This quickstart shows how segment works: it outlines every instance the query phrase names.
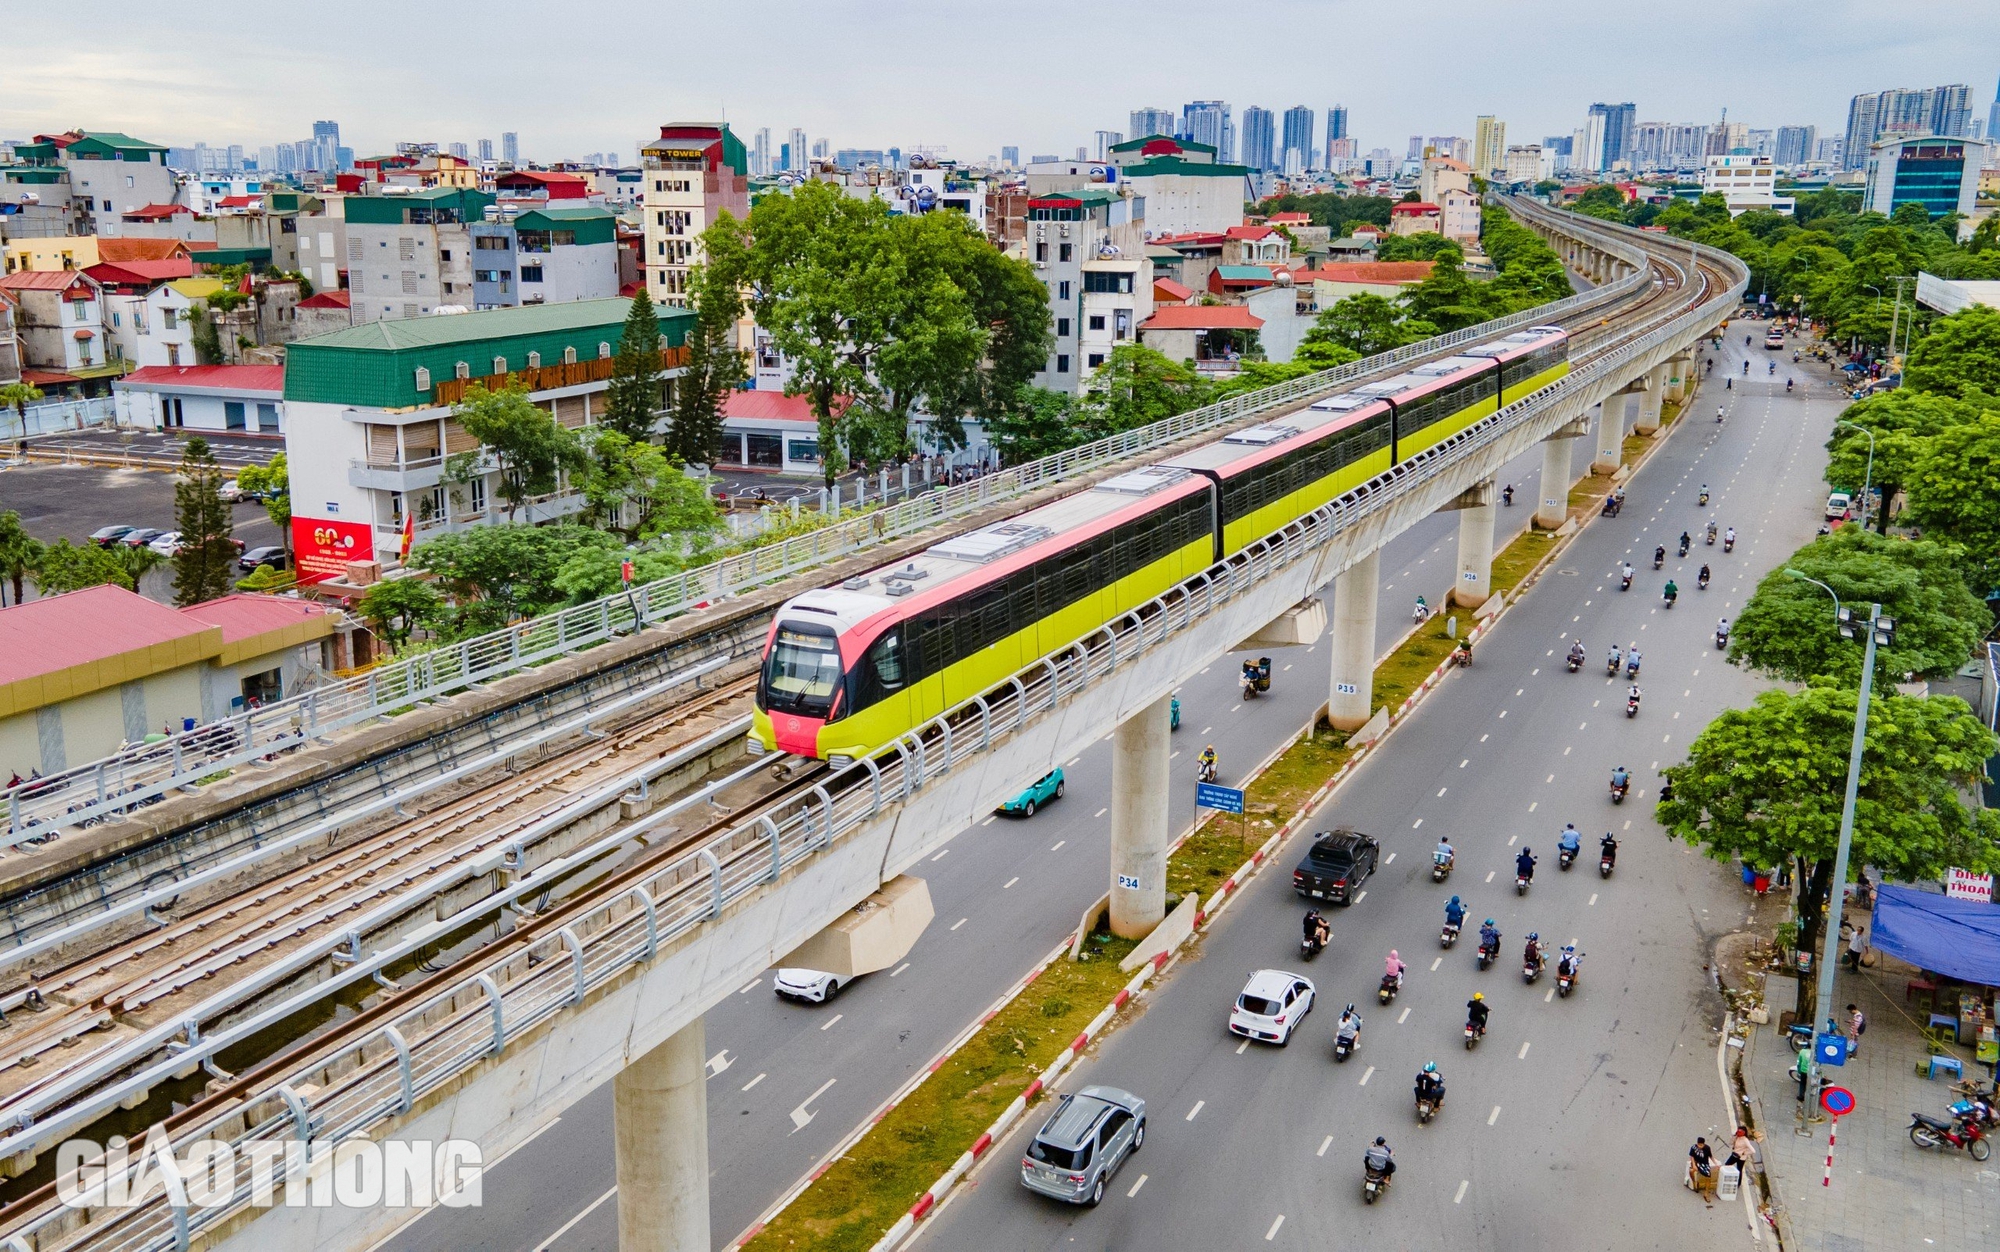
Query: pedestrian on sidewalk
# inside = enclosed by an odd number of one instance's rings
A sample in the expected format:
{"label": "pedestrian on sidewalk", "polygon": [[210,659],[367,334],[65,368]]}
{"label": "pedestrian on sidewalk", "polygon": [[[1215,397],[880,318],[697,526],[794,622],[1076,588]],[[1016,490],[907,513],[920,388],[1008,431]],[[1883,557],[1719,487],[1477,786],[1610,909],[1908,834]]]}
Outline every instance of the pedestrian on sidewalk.
{"label": "pedestrian on sidewalk", "polygon": [[1747,1180],[1754,1155],[1753,1143],[1747,1128],[1739,1125],[1734,1134],[1731,1154],[1725,1162],[1725,1166],[1736,1166],[1740,1171],[1740,1176]]}
{"label": "pedestrian on sidewalk", "polygon": [[1865,928],[1857,924],[1853,928],[1848,940],[1845,961],[1849,969],[1858,972],[1865,947]]}
{"label": "pedestrian on sidewalk", "polygon": [[1865,1031],[1866,1019],[1864,1014],[1855,1004],[1849,1003],[1846,1008],[1848,1014],[1849,1052],[1850,1057],[1858,1055],[1858,1048],[1861,1036]]}
{"label": "pedestrian on sidewalk", "polygon": [[1795,1066],[1794,1076],[1798,1085],[1797,1101],[1804,1102],[1813,1064],[1813,1059],[1810,1044],[1800,1046]]}
{"label": "pedestrian on sidewalk", "polygon": [[1712,1150],[1706,1143],[1704,1137],[1698,1136],[1694,1144],[1689,1150],[1688,1186],[1702,1197],[1707,1207],[1712,1208],[1717,1185]]}

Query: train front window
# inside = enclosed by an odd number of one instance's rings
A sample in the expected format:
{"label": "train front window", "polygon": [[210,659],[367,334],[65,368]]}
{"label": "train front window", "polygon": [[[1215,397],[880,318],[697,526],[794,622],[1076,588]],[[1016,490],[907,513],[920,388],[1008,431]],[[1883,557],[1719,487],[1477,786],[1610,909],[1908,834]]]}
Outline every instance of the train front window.
{"label": "train front window", "polygon": [[842,674],[837,641],[832,632],[780,624],[765,663],[762,684],[766,709],[801,715],[823,717],[829,712]]}

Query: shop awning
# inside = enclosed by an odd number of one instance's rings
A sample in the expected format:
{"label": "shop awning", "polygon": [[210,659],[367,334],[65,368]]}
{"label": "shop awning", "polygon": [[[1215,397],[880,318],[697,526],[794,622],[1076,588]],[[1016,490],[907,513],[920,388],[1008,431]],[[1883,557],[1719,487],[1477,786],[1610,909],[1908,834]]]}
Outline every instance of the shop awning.
{"label": "shop awning", "polygon": [[1961,981],[1983,985],[2000,985],[2000,905],[1984,901],[1956,899],[1902,885],[1879,886],[1869,941],[1876,948],[1920,968],[1939,972]]}

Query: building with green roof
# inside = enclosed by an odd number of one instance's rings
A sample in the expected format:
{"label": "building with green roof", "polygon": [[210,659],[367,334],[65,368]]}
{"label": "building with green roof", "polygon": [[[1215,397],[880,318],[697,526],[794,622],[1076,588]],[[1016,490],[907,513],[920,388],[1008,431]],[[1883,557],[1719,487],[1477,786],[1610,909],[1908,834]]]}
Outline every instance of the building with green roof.
{"label": "building with green roof", "polygon": [[16,160],[61,167],[68,173],[71,195],[91,234],[119,235],[123,216],[151,206],[183,203],[175,172],[166,165],[167,148],[117,132],[71,131],[63,134],[34,136],[34,143],[16,147]]}
{"label": "building with green roof", "polygon": [[511,206],[487,209],[485,220],[471,226],[473,258],[472,305],[477,310],[600,299],[619,295],[620,278],[615,215],[605,207],[585,204],[568,207],[537,208],[515,212]]}
{"label": "building with green roof", "polygon": [[[597,422],[630,302],[615,297],[370,322],[289,344],[284,373],[285,435],[292,480],[294,539],[301,552],[340,536],[344,552],[394,556],[407,509],[414,513],[419,536],[504,519],[505,507],[498,495],[497,465],[487,456],[461,481],[447,481],[447,458],[480,450],[452,413],[472,388],[519,388],[566,427],[579,429]],[[669,379],[682,372],[693,312],[658,306],[662,367]],[[547,521],[573,514],[583,506],[579,496],[560,492],[525,509],[515,521]]]}

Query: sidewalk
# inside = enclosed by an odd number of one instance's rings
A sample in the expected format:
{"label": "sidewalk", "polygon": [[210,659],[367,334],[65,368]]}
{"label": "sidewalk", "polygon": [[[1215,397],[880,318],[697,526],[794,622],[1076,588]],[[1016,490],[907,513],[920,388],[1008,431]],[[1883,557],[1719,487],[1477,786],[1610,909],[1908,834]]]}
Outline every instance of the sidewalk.
{"label": "sidewalk", "polygon": [[[1809,1136],[1798,1135],[1794,1058],[1777,1028],[1777,1010],[1791,1005],[1791,981],[1775,979],[1771,1024],[1754,1029],[1742,1073],[1763,1138],[1760,1149],[1788,1252],[1903,1252],[1907,1250],[2000,1248],[2000,1152],[1983,1165],[1962,1152],[1917,1149],[1906,1134],[1912,1111],[1941,1117],[1955,1097],[1948,1075],[1930,1082],[1915,1069],[1929,1054],[1920,1030],[1926,1018],[1921,1003],[1904,1004],[1904,984],[1916,971],[1878,953],[1879,964],[1856,975],[1843,970],[1836,976],[1835,1008],[1855,1002],[1869,1018],[1860,1052],[1827,1074],[1827,1082],[1854,1092],[1858,1110],[1841,1121],[1834,1154],[1831,1186],[1821,1186],[1827,1154],[1827,1122],[1813,1123]],[[1969,1077],[1985,1077],[1984,1067],[1974,1067],[1971,1046],[1956,1048]]]}

